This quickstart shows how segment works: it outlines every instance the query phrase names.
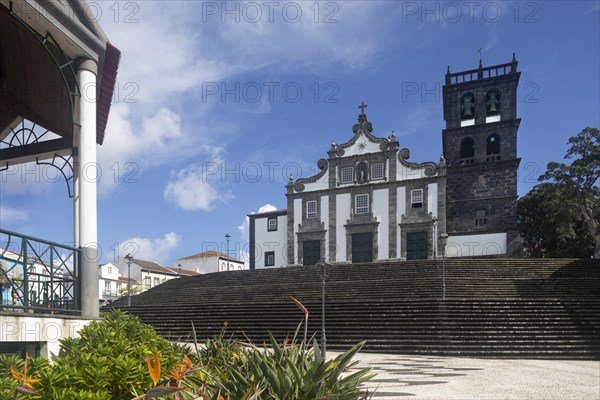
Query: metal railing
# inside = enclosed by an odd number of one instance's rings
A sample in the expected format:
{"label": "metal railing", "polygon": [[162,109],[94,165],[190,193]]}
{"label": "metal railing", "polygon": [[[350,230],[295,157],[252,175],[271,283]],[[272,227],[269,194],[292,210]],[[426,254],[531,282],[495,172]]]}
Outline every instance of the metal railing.
{"label": "metal railing", "polygon": [[81,314],[80,297],[80,273],[81,253],[79,249],[2,229],[0,229],[0,311],[29,312],[56,314]]}

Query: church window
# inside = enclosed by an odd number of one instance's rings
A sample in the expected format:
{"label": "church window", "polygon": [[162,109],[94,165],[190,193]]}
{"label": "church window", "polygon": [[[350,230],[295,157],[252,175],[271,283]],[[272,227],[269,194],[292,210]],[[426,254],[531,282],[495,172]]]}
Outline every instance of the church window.
{"label": "church window", "polygon": [[275,255],[274,251],[269,251],[271,252],[265,252],[265,266],[274,266],[275,264]]}
{"label": "church window", "polygon": [[417,189],[411,191],[411,202],[412,208],[422,208],[423,206],[423,189]]}
{"label": "church window", "polygon": [[464,138],[461,142],[460,148],[460,152],[461,164],[469,164],[474,162],[474,152],[475,154],[474,145],[474,139],[470,138]]}
{"label": "church window", "polygon": [[475,211],[475,226],[482,226],[487,225],[487,210],[485,209],[479,209]]}
{"label": "church window", "polygon": [[352,183],[353,181],[353,167],[345,167],[341,169],[341,183]]}
{"label": "church window", "polygon": [[486,95],[486,115],[490,116],[499,114],[500,110],[500,93],[497,89],[493,89],[488,91]]}
{"label": "church window", "polygon": [[268,218],[268,231],[277,231],[278,228],[277,219],[276,217],[271,217],[273,218]]}
{"label": "church window", "polygon": [[306,218],[309,219],[313,219],[317,218],[317,201],[315,200],[310,200],[312,201],[307,201],[306,206]]}
{"label": "church window", "polygon": [[486,152],[486,161],[495,161],[500,160],[500,139],[498,135],[494,134],[487,137]]}
{"label": "church window", "polygon": [[475,98],[472,93],[467,93],[462,96],[461,103],[461,120],[469,120],[474,119],[474,104]]}
{"label": "church window", "polygon": [[369,212],[369,195],[367,194],[360,194],[355,196],[355,213],[358,214],[365,214]]}
{"label": "church window", "polygon": [[375,163],[371,165],[371,180],[380,180],[384,178],[384,172],[383,163]]}

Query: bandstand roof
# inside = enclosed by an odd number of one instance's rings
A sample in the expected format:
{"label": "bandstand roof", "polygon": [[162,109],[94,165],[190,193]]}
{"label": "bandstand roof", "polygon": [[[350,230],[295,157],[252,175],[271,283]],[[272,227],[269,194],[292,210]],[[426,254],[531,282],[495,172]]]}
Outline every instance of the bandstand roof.
{"label": "bandstand roof", "polygon": [[76,83],[77,60],[82,59],[92,59],[98,64],[97,85],[95,92],[86,87],[85,97],[95,94],[97,103],[96,140],[99,145],[103,142],[121,52],[111,44],[84,0],[0,0],[0,139],[4,139],[21,119],[26,119],[54,133],[64,139],[62,143],[54,142],[54,147],[66,146],[72,147],[73,125],[79,122],[74,120],[74,103],[81,92]]}

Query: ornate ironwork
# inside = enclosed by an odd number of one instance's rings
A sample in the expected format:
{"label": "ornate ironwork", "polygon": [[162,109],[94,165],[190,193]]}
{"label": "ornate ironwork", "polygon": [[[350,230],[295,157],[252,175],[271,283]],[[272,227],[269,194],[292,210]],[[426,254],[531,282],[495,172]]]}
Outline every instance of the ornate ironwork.
{"label": "ornate ironwork", "polygon": [[37,165],[43,165],[52,166],[58,169],[64,178],[66,182],[69,195],[70,198],[73,198],[74,194],[74,179],[73,158],[71,154],[65,157],[55,154],[51,162],[35,160]]}
{"label": "ornate ironwork", "polygon": [[80,314],[80,265],[81,251],[75,248],[9,231],[0,229],[0,310],[6,311],[69,314]]}
{"label": "ornate ironwork", "polygon": [[[23,119],[15,128],[10,127],[11,131],[6,138],[0,141],[1,148],[10,148],[43,142],[41,139],[51,139],[54,133],[28,120]],[[55,154],[51,161],[41,161],[36,157],[36,164],[51,166],[57,168],[64,178],[67,185],[69,197],[73,199],[74,169],[72,155],[64,156]],[[0,172],[8,169],[8,162],[4,167],[0,168]]]}

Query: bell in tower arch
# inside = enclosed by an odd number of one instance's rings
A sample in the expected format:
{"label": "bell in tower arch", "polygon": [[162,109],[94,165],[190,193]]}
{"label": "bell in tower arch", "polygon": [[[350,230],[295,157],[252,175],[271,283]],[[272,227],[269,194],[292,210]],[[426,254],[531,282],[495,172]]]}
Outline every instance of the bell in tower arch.
{"label": "bell in tower arch", "polygon": [[498,98],[498,93],[495,91],[490,91],[492,92],[488,92],[486,101],[487,109],[487,114],[490,115],[497,114],[499,111],[499,104],[500,102]]}
{"label": "bell in tower arch", "polygon": [[462,101],[462,119],[473,119],[474,117],[474,108],[473,95],[471,94],[467,94],[463,96]]}

